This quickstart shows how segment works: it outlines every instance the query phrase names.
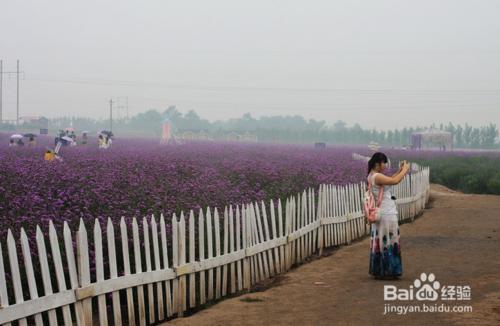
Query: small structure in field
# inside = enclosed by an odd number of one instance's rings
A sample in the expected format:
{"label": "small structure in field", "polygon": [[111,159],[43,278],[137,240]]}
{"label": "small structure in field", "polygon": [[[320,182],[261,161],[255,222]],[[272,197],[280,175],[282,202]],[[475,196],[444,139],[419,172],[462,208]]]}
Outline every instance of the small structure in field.
{"label": "small structure in field", "polygon": [[230,132],[225,135],[225,140],[230,141],[253,142],[257,142],[258,140],[257,136],[247,131],[245,133],[241,134],[233,131],[234,132]]}
{"label": "small structure in field", "polygon": [[444,131],[437,129],[428,129],[428,130],[417,132],[411,134],[411,150],[436,148],[437,147],[441,150],[445,151],[448,150],[452,150],[453,144],[453,136],[451,132]]}
{"label": "small structure in field", "polygon": [[325,149],[326,147],[326,143],[322,142],[316,142],[314,145],[315,148],[318,149]]}
{"label": "small structure in field", "polygon": [[204,130],[198,131],[190,130],[186,130],[180,134],[180,138],[184,140],[213,140],[210,134]]}
{"label": "small structure in field", "polygon": [[368,145],[369,149],[375,152],[376,152],[380,149],[380,145],[377,142],[371,141],[370,142]]}

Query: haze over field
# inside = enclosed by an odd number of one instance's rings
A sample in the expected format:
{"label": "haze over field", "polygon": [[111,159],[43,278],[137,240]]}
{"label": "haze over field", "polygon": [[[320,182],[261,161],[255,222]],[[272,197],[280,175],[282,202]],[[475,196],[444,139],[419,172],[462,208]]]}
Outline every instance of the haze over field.
{"label": "haze over field", "polygon": [[[3,4],[0,25],[0,57],[5,71],[15,71],[17,58],[21,60],[21,70],[25,72],[21,84],[21,115],[108,117],[109,98],[128,97],[131,115],[153,108],[163,110],[172,104],[185,113],[191,109],[210,121],[240,117],[247,111],[254,116],[299,114],[307,118],[325,120],[330,124],[340,119],[351,125],[357,122],[367,128],[388,129],[443,122],[468,123],[473,125],[500,124],[500,26],[498,1],[312,1],[256,1],[247,2],[221,1],[146,1],[87,1],[83,2],[51,1],[42,4],[34,1],[10,1]],[[15,78],[4,75],[4,119],[15,119]]]}

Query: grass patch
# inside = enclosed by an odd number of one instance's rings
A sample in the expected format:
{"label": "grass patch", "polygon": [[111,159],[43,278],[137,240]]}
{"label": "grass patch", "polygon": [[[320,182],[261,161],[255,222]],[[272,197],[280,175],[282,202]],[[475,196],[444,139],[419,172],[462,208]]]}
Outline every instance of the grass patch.
{"label": "grass patch", "polygon": [[255,298],[245,297],[247,298],[240,299],[240,301],[245,302],[262,302],[265,301],[259,298]]}

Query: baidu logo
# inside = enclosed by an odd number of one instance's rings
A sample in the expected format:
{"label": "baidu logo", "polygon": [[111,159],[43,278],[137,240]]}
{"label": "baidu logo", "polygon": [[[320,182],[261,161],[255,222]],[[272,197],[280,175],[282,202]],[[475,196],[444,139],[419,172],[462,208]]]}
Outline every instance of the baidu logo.
{"label": "baidu logo", "polygon": [[439,295],[438,291],[441,286],[439,282],[435,279],[435,275],[431,272],[428,276],[426,273],[422,273],[419,279],[418,277],[408,289],[399,289],[393,285],[384,285],[384,300],[412,300],[416,299],[420,301],[428,300],[429,301],[434,301],[438,299]]}
{"label": "baidu logo", "polygon": [[441,297],[442,300],[470,300],[470,286],[441,286],[440,282],[438,281],[433,273],[428,274],[422,273],[413,283],[408,289],[400,289],[393,285],[384,285],[384,300],[392,301],[397,300],[413,300],[415,299],[419,301],[436,301]]}
{"label": "baidu logo", "polygon": [[427,276],[425,272],[420,275],[420,279],[416,279],[413,284],[416,290],[417,288],[416,295],[416,300],[429,300],[433,301],[437,300],[439,295],[437,291],[440,287],[440,282],[436,281],[433,273],[431,273]]}
{"label": "baidu logo", "polygon": [[471,300],[471,288],[467,285],[458,286],[452,285],[443,285],[438,281],[433,273],[428,274],[422,273],[407,289],[399,288],[393,285],[384,285],[384,300],[389,301],[411,301],[416,300],[420,302],[419,304],[410,304],[406,303],[402,304],[384,303],[384,316],[391,313],[404,314],[418,312],[472,312],[472,305],[451,305],[444,302],[438,303],[437,300]]}

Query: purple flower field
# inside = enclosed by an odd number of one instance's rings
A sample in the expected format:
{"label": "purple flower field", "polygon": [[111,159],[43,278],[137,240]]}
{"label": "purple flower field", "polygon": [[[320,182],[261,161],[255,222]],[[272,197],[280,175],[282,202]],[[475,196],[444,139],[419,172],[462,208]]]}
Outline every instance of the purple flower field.
{"label": "purple flower field", "polygon": [[[109,217],[117,221],[122,215],[127,219],[162,213],[167,217],[184,210],[233,205],[255,201],[284,198],[310,187],[316,187],[323,183],[345,184],[362,181],[366,175],[366,166],[364,162],[350,159],[353,152],[368,156],[371,152],[364,146],[329,147],[315,150],[312,146],[232,143],[192,142],[177,146],[160,146],[156,140],[118,139],[109,150],[99,150],[92,140],[88,146],[63,147],[61,152],[65,162],[45,162],[43,156],[46,146],[52,145],[52,138],[40,136],[36,147],[7,147],[8,135],[4,134],[0,136],[0,215],[3,225],[10,227],[15,233],[23,226],[30,235],[37,222],[44,228],[52,218],[57,228],[65,221],[74,226],[82,218],[90,225],[96,217],[103,222]],[[455,155],[462,156],[479,155],[471,152],[404,151],[389,149],[382,149],[396,165],[397,160]],[[5,238],[7,228],[1,228],[0,237]]]}
{"label": "purple flower field", "polygon": [[[2,224],[8,226],[16,233],[23,226],[29,234],[34,234],[34,227],[38,223],[45,229],[51,218],[59,228],[64,221],[75,227],[81,217],[90,225],[96,217],[103,222],[109,217],[116,221],[122,216],[128,218],[162,213],[169,218],[172,214],[208,206],[222,208],[227,205],[282,198],[322,183],[346,184],[360,181],[366,174],[365,163],[351,159],[352,152],[362,150],[351,147],[334,147],[320,150],[304,146],[198,142],[193,142],[178,146],[160,146],[156,140],[117,140],[109,150],[99,150],[92,141],[89,146],[63,147],[61,152],[65,162],[47,162],[42,159],[46,144],[51,146],[52,138],[39,137],[37,147],[7,147],[7,135],[0,137],[0,213]],[[5,238],[7,228],[1,228],[0,237]]]}
{"label": "purple flower field", "polygon": [[[315,188],[324,183],[341,185],[363,181],[367,174],[366,162],[352,159],[352,152],[370,157],[371,151],[365,146],[329,146],[325,149],[316,149],[312,146],[224,142],[191,142],[181,145],[160,146],[157,140],[147,139],[117,139],[111,148],[106,150],[98,149],[94,138],[87,146],[63,147],[61,151],[64,161],[45,162],[43,158],[46,147],[53,145],[53,138],[40,136],[36,147],[8,147],[8,135],[0,133],[0,220],[3,226],[0,230],[0,240],[5,241],[9,227],[17,239],[22,226],[26,232],[33,257],[37,257],[35,238],[37,223],[41,227],[43,233],[48,234],[49,219],[53,221],[58,232],[62,232],[62,225],[66,220],[73,231],[77,231],[80,218],[84,220],[88,230],[92,229],[96,217],[104,227],[109,216],[116,226],[123,215],[130,226],[131,217],[158,216],[161,212],[169,220],[173,213],[188,212],[193,208],[197,214],[199,208],[229,206],[263,200],[282,199],[311,187]],[[481,155],[486,153],[420,151],[416,152],[382,148],[393,163],[393,169],[386,174],[393,173],[398,161],[402,159],[432,158]],[[94,279],[95,266],[91,265],[91,271]],[[498,157],[498,152],[486,154]],[[5,276],[10,283],[10,272]],[[94,248],[89,248],[92,257]],[[170,234],[170,224],[166,231]]]}

